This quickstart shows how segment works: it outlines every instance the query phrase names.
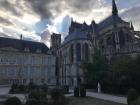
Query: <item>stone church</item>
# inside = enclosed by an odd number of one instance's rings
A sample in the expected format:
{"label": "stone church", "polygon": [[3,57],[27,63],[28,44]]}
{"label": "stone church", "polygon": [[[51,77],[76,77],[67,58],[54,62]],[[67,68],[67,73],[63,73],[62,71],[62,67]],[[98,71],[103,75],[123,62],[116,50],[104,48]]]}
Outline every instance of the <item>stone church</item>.
{"label": "stone church", "polygon": [[53,53],[56,57],[56,64],[57,62],[56,70],[57,82],[58,84],[63,86],[64,85],[75,86],[79,84],[84,82],[84,72],[80,66],[82,61],[91,61],[93,57],[91,57],[94,52],[94,47],[99,48],[104,56],[108,59],[109,63],[113,56],[121,55],[125,54],[135,56],[140,52],[139,41],[140,33],[139,31],[135,31],[132,22],[127,22],[122,19],[118,14],[118,10],[116,5],[115,0],[113,0],[112,3],[112,14],[101,22],[97,24],[95,21],[92,21],[90,25],[88,25],[84,22],[83,24],[78,23],[71,20],[71,24],[70,26],[68,35],[67,35],[62,43],[61,42],[61,35],[59,34],[53,34],[51,37],[51,42],[52,44],[51,49]]}

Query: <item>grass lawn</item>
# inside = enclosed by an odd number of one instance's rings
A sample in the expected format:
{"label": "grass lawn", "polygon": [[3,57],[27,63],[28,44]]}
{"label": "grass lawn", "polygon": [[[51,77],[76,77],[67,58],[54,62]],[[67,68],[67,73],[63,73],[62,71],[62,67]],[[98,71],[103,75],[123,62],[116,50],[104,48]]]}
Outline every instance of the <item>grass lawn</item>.
{"label": "grass lawn", "polygon": [[68,100],[69,100],[69,104],[67,105],[123,105],[125,104],[113,103],[115,102],[106,101],[94,98],[87,97],[85,98],[77,97],[79,98],[73,97],[69,97]]}

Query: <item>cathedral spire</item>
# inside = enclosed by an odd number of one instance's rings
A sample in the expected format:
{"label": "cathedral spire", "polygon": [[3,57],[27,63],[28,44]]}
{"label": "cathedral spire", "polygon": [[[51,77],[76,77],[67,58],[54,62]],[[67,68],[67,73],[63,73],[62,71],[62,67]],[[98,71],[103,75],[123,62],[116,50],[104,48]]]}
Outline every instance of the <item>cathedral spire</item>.
{"label": "cathedral spire", "polygon": [[115,0],[112,0],[112,14],[114,15],[118,15],[118,10],[116,5]]}

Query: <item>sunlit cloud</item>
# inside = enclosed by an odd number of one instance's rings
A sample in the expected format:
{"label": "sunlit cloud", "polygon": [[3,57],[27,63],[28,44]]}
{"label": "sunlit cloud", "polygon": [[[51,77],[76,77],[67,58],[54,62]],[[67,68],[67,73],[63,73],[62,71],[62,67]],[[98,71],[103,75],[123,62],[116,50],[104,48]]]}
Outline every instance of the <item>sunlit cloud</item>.
{"label": "sunlit cloud", "polygon": [[[70,24],[71,20],[72,17],[74,21],[76,21],[83,24],[84,20],[87,24],[90,24],[93,19],[97,24],[111,14],[112,5],[111,0],[0,0],[0,35],[3,36],[7,37],[18,38],[22,34],[24,39],[44,42],[46,45],[50,46],[50,37],[53,32],[62,34],[62,38],[64,39],[64,38],[68,33],[68,28]],[[136,29],[139,30],[140,18],[139,12],[140,6],[140,1],[138,0],[116,0],[118,7],[120,16],[127,21],[131,21],[133,22]]]}

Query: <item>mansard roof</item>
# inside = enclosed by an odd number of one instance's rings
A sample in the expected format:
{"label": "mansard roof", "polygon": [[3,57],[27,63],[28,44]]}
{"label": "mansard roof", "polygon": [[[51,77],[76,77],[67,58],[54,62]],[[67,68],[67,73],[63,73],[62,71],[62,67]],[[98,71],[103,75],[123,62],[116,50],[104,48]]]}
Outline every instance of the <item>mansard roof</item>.
{"label": "mansard roof", "polygon": [[38,50],[42,51],[40,52],[46,54],[48,50],[48,48],[44,43],[38,42],[28,41],[16,39],[8,38],[0,37],[0,48],[11,47],[16,49],[22,52],[23,51],[24,53],[25,48],[28,48],[30,53],[37,53],[37,49]]}

